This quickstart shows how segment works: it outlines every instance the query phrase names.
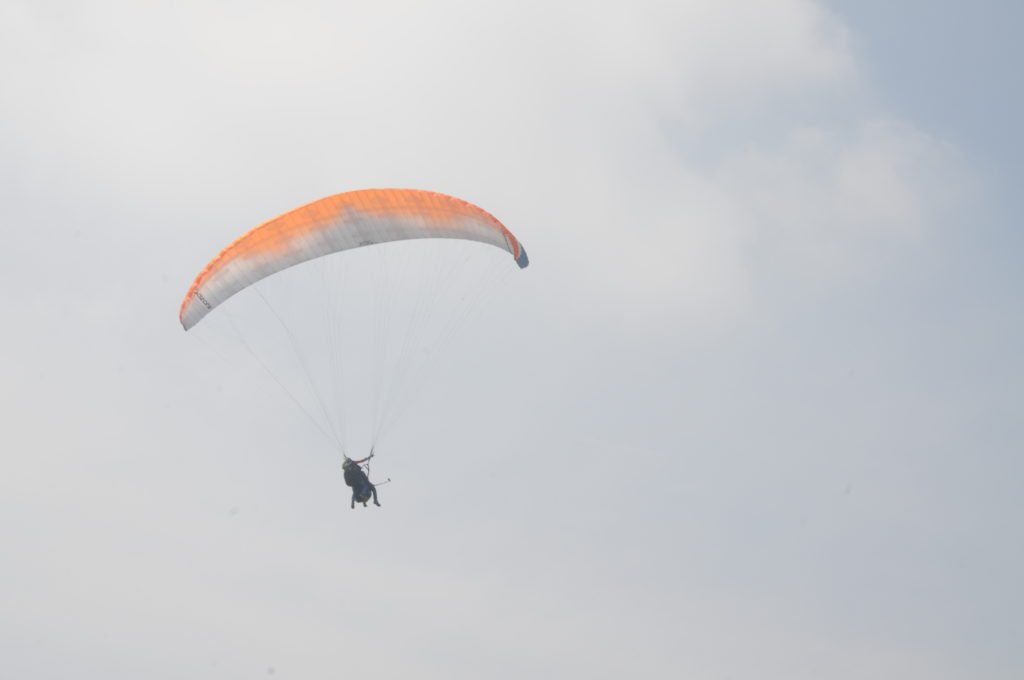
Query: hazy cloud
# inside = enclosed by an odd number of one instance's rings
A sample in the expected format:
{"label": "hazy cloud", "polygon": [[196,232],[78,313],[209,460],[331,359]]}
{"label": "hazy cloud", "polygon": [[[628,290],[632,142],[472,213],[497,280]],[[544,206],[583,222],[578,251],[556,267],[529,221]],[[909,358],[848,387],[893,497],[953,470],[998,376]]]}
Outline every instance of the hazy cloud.
{"label": "hazy cloud", "polygon": [[[966,163],[958,143],[886,109],[848,27],[819,2],[705,1],[679,3],[258,3],[8,2],[0,6],[0,216],[5,224],[0,295],[10,311],[0,375],[5,419],[0,480],[0,651],[6,673],[25,678],[458,677],[617,677],[621,675],[796,678],[1012,678],[1021,670],[1013,618],[1024,554],[1012,541],[1019,475],[1020,319],[992,289],[1006,290],[963,219],[987,181]],[[330,193],[371,186],[416,186],[461,196],[495,213],[524,241],[534,264],[510,282],[450,349],[451,370],[430,387],[380,459],[383,509],[350,511],[336,457],[264,377],[218,363],[176,323],[179,301],[199,268],[237,234],[281,211]]]}

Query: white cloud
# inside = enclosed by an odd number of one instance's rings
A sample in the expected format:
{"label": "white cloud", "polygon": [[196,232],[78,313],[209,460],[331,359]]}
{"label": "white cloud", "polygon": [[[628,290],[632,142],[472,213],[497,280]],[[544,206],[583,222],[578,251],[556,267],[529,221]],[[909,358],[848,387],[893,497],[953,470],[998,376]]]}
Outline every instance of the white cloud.
{"label": "white cloud", "polygon": [[[649,318],[669,308],[669,321],[716,325],[744,311],[765,279],[780,272],[808,287],[827,287],[854,274],[874,257],[872,249],[914,246],[955,202],[966,175],[952,147],[905,122],[888,118],[867,91],[843,26],[813,3],[698,3],[650,6],[648,13],[613,9],[587,14],[573,52],[561,60],[556,42],[541,47],[561,70],[537,72],[535,91],[552,75],[573,93],[524,137],[544,140],[551,157],[536,160],[537,171],[514,182],[532,184],[543,223],[576,236],[571,250],[559,253],[577,277],[570,285],[600,291],[602,304]],[[531,224],[529,209],[515,223]],[[555,183],[559,192],[544,190]]]}
{"label": "white cloud", "polygon": [[[332,678],[343,664],[380,676],[480,677],[478,665],[498,660],[532,672],[557,663],[582,677],[620,677],[640,648],[650,673],[809,678],[855,676],[865,656],[869,674],[931,676],[944,659],[941,633],[894,639],[885,619],[905,580],[801,553],[832,544],[851,562],[885,538],[897,543],[913,530],[884,524],[896,503],[909,504],[897,481],[878,486],[873,466],[900,467],[879,445],[900,428],[901,412],[883,419],[873,409],[906,357],[888,346],[846,347],[805,319],[802,327],[720,333],[759,307],[772,288],[832,290],[866,275],[878,251],[926,245],[967,178],[954,147],[891,115],[872,95],[845,27],[815,2],[700,1],[682,3],[180,3],[161,11],[140,3],[5,3],[0,9],[0,84],[10,96],[0,114],[3,219],[9,226],[2,275],[19,324],[7,335],[3,507],[7,578],[20,584],[0,622],[19,633],[16,666],[24,677],[65,664],[79,677],[137,677],[163,654],[176,678],[261,675],[269,665]],[[176,324],[177,307],[191,277],[225,243],[270,215],[331,192],[376,185],[427,187],[460,195],[496,213],[524,240],[533,260],[476,343],[467,341],[443,389],[463,419],[455,427],[445,398],[425,406],[394,448],[397,474],[380,513],[349,512],[334,467],[283,396],[277,403],[204,359]],[[823,506],[863,466],[856,498],[820,521],[820,545],[798,527],[798,515]],[[649,486],[650,496],[622,498],[625,472]],[[908,607],[898,624],[929,622],[934,609]],[[720,350],[695,338],[702,327],[728,337]],[[53,573],[88,556],[77,582]],[[933,488],[916,493],[913,506],[935,512]],[[916,479],[916,468],[904,460],[896,479]],[[702,647],[680,660],[681,639]],[[835,583],[861,586],[859,602]],[[907,551],[909,567],[928,556]],[[907,401],[927,399],[929,383]],[[842,449],[827,460],[817,448]],[[829,668],[839,658],[855,670]]]}
{"label": "white cloud", "polygon": [[919,246],[967,194],[964,185],[969,179],[953,147],[901,121],[867,118],[856,122],[852,133],[833,128],[795,128],[785,133],[780,144],[770,149],[756,148],[727,153],[713,173],[715,183],[723,187],[731,202],[740,207],[747,229],[750,266],[761,271],[794,270],[808,285],[821,286],[856,275],[856,270],[871,261],[875,249],[895,249]]}

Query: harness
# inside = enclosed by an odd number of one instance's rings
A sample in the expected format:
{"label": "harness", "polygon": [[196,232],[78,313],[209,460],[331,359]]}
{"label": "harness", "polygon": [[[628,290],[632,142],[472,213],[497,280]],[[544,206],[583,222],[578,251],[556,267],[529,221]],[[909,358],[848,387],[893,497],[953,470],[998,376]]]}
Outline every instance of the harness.
{"label": "harness", "polygon": [[376,484],[370,481],[370,460],[373,456],[373,450],[365,462],[359,463],[345,456],[345,480],[347,485],[351,487],[356,501],[365,503],[371,496],[375,487],[392,482],[390,478],[383,482]]}

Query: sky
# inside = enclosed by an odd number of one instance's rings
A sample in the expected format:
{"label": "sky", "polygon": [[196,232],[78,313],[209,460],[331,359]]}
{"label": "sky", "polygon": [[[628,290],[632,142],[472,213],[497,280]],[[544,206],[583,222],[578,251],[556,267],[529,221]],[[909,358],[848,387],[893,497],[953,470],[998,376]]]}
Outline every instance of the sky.
{"label": "sky", "polygon": [[[1016,3],[847,0],[562,2],[6,2],[0,5],[0,292],[5,308],[0,455],[0,669],[12,678],[584,678],[1011,679],[1024,673],[1021,510],[1024,379],[1020,210],[1020,8]],[[182,295],[208,258],[247,229],[294,206],[340,191],[387,186],[432,189],[467,199],[498,216],[527,246],[532,266],[509,277],[448,346],[443,377],[426,386],[375,461],[383,507],[351,510],[337,455],[265,376],[217,361],[176,319]]]}

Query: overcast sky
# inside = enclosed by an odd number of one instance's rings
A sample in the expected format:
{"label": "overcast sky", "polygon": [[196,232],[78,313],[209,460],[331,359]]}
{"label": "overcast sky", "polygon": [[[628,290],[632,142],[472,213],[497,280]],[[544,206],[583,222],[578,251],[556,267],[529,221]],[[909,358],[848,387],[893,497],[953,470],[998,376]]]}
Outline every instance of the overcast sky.
{"label": "overcast sky", "polygon": [[[1021,179],[1020,4],[1011,2],[677,0],[673,2],[54,2],[5,0],[0,7],[0,295],[7,311],[0,362],[0,676],[23,679],[250,678],[589,678],[1007,680],[1024,676],[1024,558],[1019,481],[1024,471]],[[351,509],[336,455],[264,376],[231,370],[178,325],[178,304],[205,261],[245,230],[287,209],[338,191],[384,186],[425,188],[464,197],[498,216],[527,246],[533,264],[507,281],[449,348],[449,372],[407,415],[379,459],[382,508]]]}

